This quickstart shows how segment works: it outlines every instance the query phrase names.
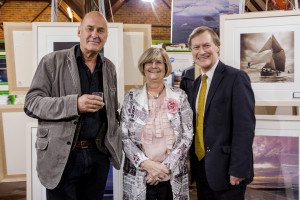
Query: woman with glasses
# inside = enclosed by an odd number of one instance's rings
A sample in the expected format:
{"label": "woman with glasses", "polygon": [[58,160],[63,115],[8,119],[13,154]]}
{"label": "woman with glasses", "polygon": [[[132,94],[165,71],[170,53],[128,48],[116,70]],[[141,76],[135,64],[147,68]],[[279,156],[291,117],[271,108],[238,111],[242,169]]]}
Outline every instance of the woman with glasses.
{"label": "woman with glasses", "polygon": [[188,102],[186,94],[181,89],[170,87],[164,83],[164,78],[171,74],[172,68],[169,58],[165,50],[161,48],[150,48],[141,55],[138,64],[139,70],[146,79],[146,83],[142,88],[132,89],[126,94],[122,110],[122,118],[123,146],[125,154],[123,189],[123,200],[160,200],[189,199],[188,175],[187,160],[187,152],[192,142],[193,136],[192,111]]}

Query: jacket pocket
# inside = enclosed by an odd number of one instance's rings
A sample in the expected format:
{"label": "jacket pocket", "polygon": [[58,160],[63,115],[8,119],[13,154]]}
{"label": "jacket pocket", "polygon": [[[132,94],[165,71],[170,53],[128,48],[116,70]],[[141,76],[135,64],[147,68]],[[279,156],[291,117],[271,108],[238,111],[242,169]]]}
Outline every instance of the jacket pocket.
{"label": "jacket pocket", "polygon": [[35,146],[37,150],[45,151],[47,149],[49,141],[48,142],[48,137],[49,129],[43,128],[38,128],[37,133],[37,139],[35,145]]}
{"label": "jacket pocket", "polygon": [[37,133],[36,137],[37,136],[39,138],[44,138],[48,136],[49,129],[43,128],[38,128]]}
{"label": "jacket pocket", "polygon": [[230,154],[231,150],[231,146],[222,146],[222,149],[223,153],[228,154]]}
{"label": "jacket pocket", "polygon": [[48,145],[49,142],[47,140],[37,139],[36,144],[36,149],[38,150],[42,150],[42,151],[47,149]]}

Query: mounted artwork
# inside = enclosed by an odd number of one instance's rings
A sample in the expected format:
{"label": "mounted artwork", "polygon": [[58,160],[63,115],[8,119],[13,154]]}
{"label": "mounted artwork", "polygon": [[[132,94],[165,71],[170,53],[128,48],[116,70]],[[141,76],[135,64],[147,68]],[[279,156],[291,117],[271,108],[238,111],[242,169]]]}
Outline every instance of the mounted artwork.
{"label": "mounted artwork", "polygon": [[4,30],[6,59],[7,73],[8,84],[9,94],[14,95],[24,94],[28,91],[33,75],[32,70],[32,34],[31,36],[32,31],[32,27],[31,23],[8,22],[4,22]]}
{"label": "mounted artwork", "polygon": [[220,59],[225,63],[234,67],[245,71],[249,75],[255,95],[256,101],[299,101],[299,98],[294,98],[300,95],[300,59],[299,55],[300,51],[300,11],[275,11],[271,12],[250,13],[235,15],[220,15],[221,38]]}
{"label": "mounted artwork", "polygon": [[240,68],[248,73],[250,77],[252,83],[275,82],[280,82],[282,83],[287,82],[294,83],[294,31],[288,31],[286,32],[272,33],[257,33],[241,34],[241,51]]}
{"label": "mounted artwork", "polygon": [[239,12],[239,0],[214,0],[206,1],[184,0],[186,1],[180,0],[173,0],[172,7],[172,26],[171,37],[172,43],[187,43],[188,38],[190,34],[196,27],[201,26],[207,26],[211,28],[219,34],[219,15],[223,13],[224,14],[237,13]]}
{"label": "mounted artwork", "polygon": [[257,116],[255,132],[255,136],[253,144],[254,177],[253,182],[247,186],[246,195],[246,199],[299,199],[299,181],[300,183],[299,174],[299,162],[300,154],[299,150],[300,139],[299,141],[300,133],[300,120],[299,116],[295,117],[285,116],[277,117],[272,119],[268,119]]}
{"label": "mounted artwork", "polygon": [[[247,188],[247,195],[251,197],[251,199],[258,199],[262,197],[265,199],[275,198],[292,199],[299,199],[299,132],[294,131],[294,132],[273,130],[272,132],[276,135],[256,135],[253,143],[254,169],[254,180]],[[286,133],[291,135],[289,136],[280,136],[280,133]],[[264,131],[258,131],[262,134],[264,134]]]}

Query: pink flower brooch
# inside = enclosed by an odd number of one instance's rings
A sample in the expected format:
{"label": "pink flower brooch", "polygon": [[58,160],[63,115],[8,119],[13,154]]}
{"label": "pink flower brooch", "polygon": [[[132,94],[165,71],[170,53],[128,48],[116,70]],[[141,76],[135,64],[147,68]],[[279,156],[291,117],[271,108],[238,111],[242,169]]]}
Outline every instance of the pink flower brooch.
{"label": "pink flower brooch", "polygon": [[166,102],[166,108],[168,113],[172,113],[173,114],[177,113],[180,106],[178,101],[174,100],[176,99],[169,98]]}

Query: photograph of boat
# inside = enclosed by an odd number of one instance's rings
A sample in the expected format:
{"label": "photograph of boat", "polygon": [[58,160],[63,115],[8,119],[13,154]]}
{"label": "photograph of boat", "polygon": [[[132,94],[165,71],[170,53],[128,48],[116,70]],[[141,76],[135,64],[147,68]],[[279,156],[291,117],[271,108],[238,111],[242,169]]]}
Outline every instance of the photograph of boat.
{"label": "photograph of boat", "polygon": [[261,76],[278,76],[280,73],[285,71],[285,64],[286,58],[284,50],[282,48],[276,39],[273,34],[272,35],[259,52],[260,53],[264,51],[268,51],[269,52],[268,56],[265,57],[268,62],[265,65],[262,69],[261,72]]}
{"label": "photograph of boat", "polygon": [[240,65],[242,70],[246,71],[250,77],[252,83],[267,82],[290,82],[288,83],[294,82],[294,31],[286,31],[288,32],[266,33],[251,33],[241,34],[241,61]]}
{"label": "photograph of boat", "polygon": [[286,200],[299,199],[299,137],[279,136],[256,136],[253,144],[254,162],[254,181],[248,186],[246,195],[246,199],[275,199]]}

